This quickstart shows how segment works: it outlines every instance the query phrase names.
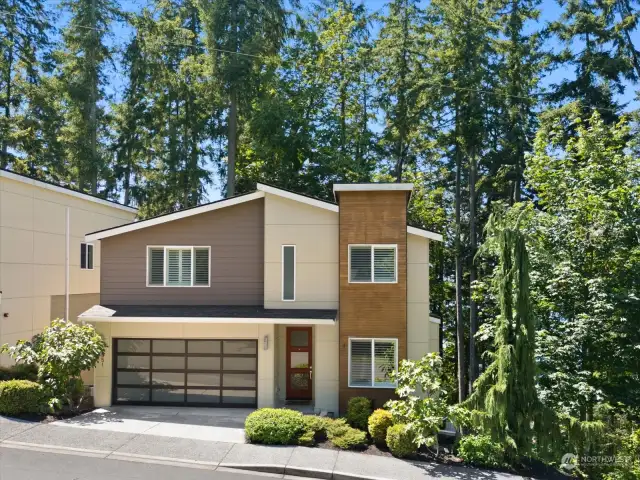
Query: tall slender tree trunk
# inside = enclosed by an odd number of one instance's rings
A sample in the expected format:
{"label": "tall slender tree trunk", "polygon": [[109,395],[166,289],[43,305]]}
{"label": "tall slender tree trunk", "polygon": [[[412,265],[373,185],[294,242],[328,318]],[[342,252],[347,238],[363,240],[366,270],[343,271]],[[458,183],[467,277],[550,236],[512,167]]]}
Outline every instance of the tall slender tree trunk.
{"label": "tall slender tree trunk", "polygon": [[97,143],[97,116],[96,112],[97,106],[97,100],[98,78],[95,51],[97,43],[96,0],[91,0],[91,14],[94,39],[94,43],[91,47],[89,66],[91,73],[89,122],[90,130],[90,140],[91,162],[90,172],[91,194],[97,194],[98,180],[98,166]]}
{"label": "tall slender tree trunk", "polygon": [[[7,38],[9,46],[7,54],[7,68],[5,76],[5,82],[6,86],[4,115],[6,120],[6,125],[10,125],[11,109],[12,83],[12,71],[14,58],[13,57],[14,51],[13,47],[14,35],[14,29],[12,24],[13,18],[12,16],[7,16],[8,32]],[[5,168],[9,165],[8,150],[8,140],[6,137],[2,139],[0,167]]]}
{"label": "tall slender tree trunk", "polygon": [[227,191],[227,197],[235,196],[235,177],[236,161],[237,139],[237,95],[234,89],[232,90],[230,98],[230,103],[228,125],[229,125],[228,140],[228,168]]}
{"label": "tall slender tree trunk", "polygon": [[462,402],[466,398],[465,379],[465,355],[464,324],[462,304],[462,276],[463,272],[462,265],[461,230],[461,182],[462,154],[459,139],[459,106],[456,105],[455,153],[456,165],[455,194],[455,248],[456,314],[456,338],[457,352],[458,382],[458,393],[459,401]]}
{"label": "tall slender tree trunk", "polygon": [[469,181],[470,246],[471,247],[470,264],[470,298],[469,302],[470,312],[469,349],[469,392],[473,392],[473,384],[478,376],[478,366],[475,337],[478,329],[477,308],[477,304],[473,297],[473,289],[477,274],[477,269],[475,263],[475,256],[477,249],[476,214],[476,188],[477,166],[476,150],[474,146],[470,160]]}
{"label": "tall slender tree trunk", "polygon": [[[232,82],[230,86],[228,122],[228,146],[227,187],[226,196],[229,197],[235,195],[236,183],[236,165],[237,143],[237,128],[238,106],[238,93],[236,85]],[[234,1],[230,7],[231,13],[231,27],[233,34],[231,39],[232,43],[232,51],[236,53],[232,55],[232,60],[233,64],[237,63],[237,51],[239,53],[238,36],[238,3]]]}

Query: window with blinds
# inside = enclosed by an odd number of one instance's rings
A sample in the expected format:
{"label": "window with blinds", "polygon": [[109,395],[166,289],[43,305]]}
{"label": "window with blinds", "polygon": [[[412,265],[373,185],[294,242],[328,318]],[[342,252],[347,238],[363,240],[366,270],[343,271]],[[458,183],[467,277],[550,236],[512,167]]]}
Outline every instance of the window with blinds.
{"label": "window with blinds", "polygon": [[194,286],[209,286],[210,268],[210,247],[148,247],[147,286],[189,287]]}
{"label": "window with blinds", "polygon": [[397,370],[397,339],[353,338],[349,338],[349,387],[356,387],[385,388],[394,388],[398,385],[391,378],[391,372]]}
{"label": "window with blinds", "polygon": [[349,283],[395,283],[397,280],[397,245],[349,245]]}

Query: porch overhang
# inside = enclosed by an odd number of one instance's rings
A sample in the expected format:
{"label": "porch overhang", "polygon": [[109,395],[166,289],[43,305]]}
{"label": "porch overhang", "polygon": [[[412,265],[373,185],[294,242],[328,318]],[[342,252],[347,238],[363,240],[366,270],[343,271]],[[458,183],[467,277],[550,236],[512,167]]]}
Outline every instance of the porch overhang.
{"label": "porch overhang", "polygon": [[96,305],[79,315],[78,320],[86,322],[150,323],[217,323],[240,324],[257,324],[334,325],[337,320],[337,310],[297,309],[266,309],[261,306],[221,306],[217,305],[189,306],[130,305],[110,306]]}

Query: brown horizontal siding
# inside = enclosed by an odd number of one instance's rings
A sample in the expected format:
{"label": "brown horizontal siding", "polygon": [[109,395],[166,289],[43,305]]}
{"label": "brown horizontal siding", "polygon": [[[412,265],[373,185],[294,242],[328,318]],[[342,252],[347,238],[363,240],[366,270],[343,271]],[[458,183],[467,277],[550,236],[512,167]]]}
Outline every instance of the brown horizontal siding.
{"label": "brown horizontal siding", "polygon": [[[101,246],[101,304],[106,305],[262,305],[264,292],[264,203],[262,199],[252,201],[175,221],[104,239]],[[166,246],[211,246],[211,258],[210,287],[146,287],[147,265],[147,249],[149,245]]]}
{"label": "brown horizontal siding", "polygon": [[[340,340],[340,408],[343,413],[350,397],[363,396],[373,399],[376,407],[382,406],[386,400],[394,397],[394,389],[358,388],[349,388],[348,383],[348,359],[349,337],[382,338],[398,338],[398,359],[407,358],[407,312],[406,301],[407,297],[406,280],[407,275],[406,224],[406,192],[340,192],[340,314],[339,318]],[[348,244],[397,244],[397,284],[350,284],[348,277]]]}

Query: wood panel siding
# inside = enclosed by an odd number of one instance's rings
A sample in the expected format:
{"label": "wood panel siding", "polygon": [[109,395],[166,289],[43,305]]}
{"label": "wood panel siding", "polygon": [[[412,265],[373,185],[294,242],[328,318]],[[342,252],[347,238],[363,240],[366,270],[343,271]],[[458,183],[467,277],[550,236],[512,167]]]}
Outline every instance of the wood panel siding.
{"label": "wood panel siding", "polygon": [[[348,383],[348,359],[349,337],[380,338],[398,338],[398,360],[406,358],[407,348],[407,288],[406,284],[407,272],[406,192],[383,192],[379,191],[359,192],[346,192],[340,192],[339,202],[340,206],[339,246],[340,250],[340,304],[339,315],[340,357],[339,361],[340,379],[340,411],[345,412],[349,397],[363,396],[373,399],[375,407],[382,407],[385,401],[394,397],[394,389],[370,388],[349,388]],[[397,283],[389,284],[361,283],[349,283],[348,272],[348,244],[397,244]]]}
{"label": "wood panel siding", "polygon": [[[249,202],[107,238],[101,241],[101,305],[263,305],[264,259],[264,202],[262,198]],[[147,245],[166,246],[211,246],[210,287],[146,287]]]}

